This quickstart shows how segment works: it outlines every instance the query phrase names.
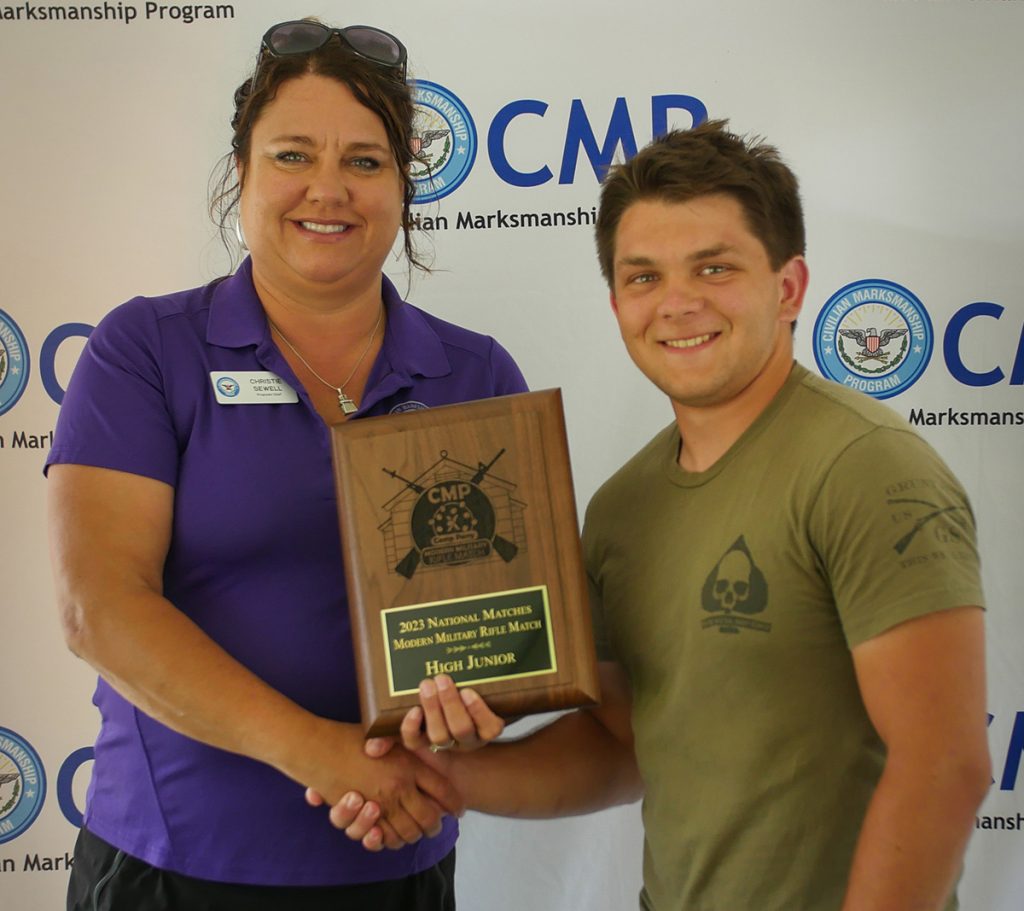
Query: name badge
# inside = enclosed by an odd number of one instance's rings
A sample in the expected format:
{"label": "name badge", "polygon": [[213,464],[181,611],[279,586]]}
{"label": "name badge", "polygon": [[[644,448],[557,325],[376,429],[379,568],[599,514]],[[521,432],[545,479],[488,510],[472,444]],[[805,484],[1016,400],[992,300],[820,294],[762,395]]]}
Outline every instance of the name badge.
{"label": "name badge", "polygon": [[210,376],[217,402],[224,405],[297,403],[298,399],[296,391],[274,373],[267,371],[211,371]]}

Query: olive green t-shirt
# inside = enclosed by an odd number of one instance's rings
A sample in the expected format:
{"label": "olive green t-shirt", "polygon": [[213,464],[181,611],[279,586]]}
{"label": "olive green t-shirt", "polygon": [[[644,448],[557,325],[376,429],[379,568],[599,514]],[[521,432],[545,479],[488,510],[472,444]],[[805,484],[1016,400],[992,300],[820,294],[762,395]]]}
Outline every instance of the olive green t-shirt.
{"label": "olive green t-shirt", "polygon": [[674,424],[664,430],[601,487],[587,510],[583,545],[595,603],[595,629],[601,654],[624,665],[633,688],[632,716],[637,757],[646,788],[643,908],[659,911],[839,911],[861,822],[884,764],[885,750],[865,712],[854,673],[850,649],[901,622],[935,611],[982,602],[973,514],[963,490],[938,455],[886,406],[795,367],[771,405],[717,463],[704,473],[687,473],[676,464],[681,439]]}

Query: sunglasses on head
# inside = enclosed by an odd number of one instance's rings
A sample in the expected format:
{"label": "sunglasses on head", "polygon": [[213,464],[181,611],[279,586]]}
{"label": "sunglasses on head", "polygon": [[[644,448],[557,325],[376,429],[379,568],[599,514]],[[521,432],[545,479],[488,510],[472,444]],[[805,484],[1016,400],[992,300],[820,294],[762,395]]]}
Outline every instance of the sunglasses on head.
{"label": "sunglasses on head", "polygon": [[[383,67],[395,70],[400,79],[404,81],[406,77],[407,51],[403,44],[393,35],[374,27],[358,25],[341,28],[332,28],[317,22],[305,20],[280,22],[268,29],[261,40],[260,59],[264,52],[277,57],[308,54],[324,46],[336,35],[342,44],[358,56]],[[250,91],[255,88],[259,70],[259,59],[250,84]]]}

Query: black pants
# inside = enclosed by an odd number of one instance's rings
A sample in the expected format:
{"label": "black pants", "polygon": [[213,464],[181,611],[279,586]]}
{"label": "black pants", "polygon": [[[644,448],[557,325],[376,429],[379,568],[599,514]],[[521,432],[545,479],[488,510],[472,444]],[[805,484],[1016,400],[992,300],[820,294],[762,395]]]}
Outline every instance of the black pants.
{"label": "black pants", "polygon": [[115,848],[83,828],[76,843],[67,901],[67,911],[348,911],[352,909],[375,911],[455,911],[454,878],[455,850],[437,864],[421,873],[394,880],[347,886],[315,887],[280,887],[222,883],[198,879],[158,869]]}

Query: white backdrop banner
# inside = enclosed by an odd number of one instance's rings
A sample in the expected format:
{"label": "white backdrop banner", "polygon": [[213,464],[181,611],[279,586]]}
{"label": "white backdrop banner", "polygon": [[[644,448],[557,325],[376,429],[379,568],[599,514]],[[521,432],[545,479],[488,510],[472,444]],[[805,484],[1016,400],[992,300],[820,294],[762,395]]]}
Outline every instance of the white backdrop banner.
{"label": "white backdrop banner", "polygon": [[[402,37],[419,81],[420,135],[432,143],[439,181],[418,198],[418,246],[433,257],[434,275],[409,277],[402,260],[387,266],[401,289],[434,314],[494,335],[514,354],[533,388],[562,386],[581,510],[599,483],[672,416],[664,398],[641,377],[623,352],[592,249],[599,173],[664,130],[708,117],[728,117],[736,131],[766,135],[802,178],[812,272],[796,355],[806,366],[884,399],[939,450],[969,490],[979,521],[988,603],[989,693],[994,785],[978,817],[961,888],[966,911],[1018,911],[1024,904],[1024,618],[1015,611],[1024,580],[1024,129],[1018,95],[1024,82],[1024,0],[640,0],[493,4],[247,0],[233,4],[0,3],[3,285],[0,289],[0,494],[7,531],[4,535],[0,661],[0,905],[17,911],[49,911],[61,905],[99,718],[89,701],[95,674],[64,649],[55,611],[45,537],[43,464],[64,388],[89,331],[109,309],[135,295],[186,289],[224,273],[228,261],[206,213],[208,181],[218,159],[228,151],[232,92],[251,68],[261,33],[274,21],[316,14],[334,25],[370,22]],[[555,822],[514,822],[469,814],[459,846],[459,904],[466,910],[634,908],[640,877],[641,832],[637,807]],[[878,333],[877,341],[899,355],[899,370],[874,373],[842,344],[843,327]],[[885,328],[907,328],[901,340],[882,342]]]}

